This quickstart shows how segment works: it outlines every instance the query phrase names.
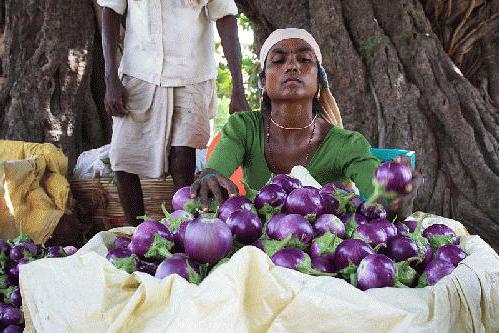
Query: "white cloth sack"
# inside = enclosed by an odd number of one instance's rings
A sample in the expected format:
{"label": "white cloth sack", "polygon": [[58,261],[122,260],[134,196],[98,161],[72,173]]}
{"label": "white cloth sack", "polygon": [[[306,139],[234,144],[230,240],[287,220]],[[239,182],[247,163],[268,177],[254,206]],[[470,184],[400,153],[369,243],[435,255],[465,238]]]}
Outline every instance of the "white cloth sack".
{"label": "white cloth sack", "polygon": [[103,257],[115,238],[115,232],[132,233],[133,227],[99,233],[73,257],[39,260],[21,267],[20,280],[27,331],[54,333],[63,332],[313,332],[499,332],[499,257],[479,236],[467,236],[466,229],[456,221],[433,216],[426,223],[444,223],[454,229],[461,237],[461,245],[469,255],[453,272],[434,286],[418,289],[379,288],[363,292],[340,279],[328,277],[314,277],[291,270],[275,266],[267,256],[255,247],[245,247],[233,256],[230,261],[216,269],[197,287],[176,275],[160,280],[143,273],[128,274],[115,268]]}

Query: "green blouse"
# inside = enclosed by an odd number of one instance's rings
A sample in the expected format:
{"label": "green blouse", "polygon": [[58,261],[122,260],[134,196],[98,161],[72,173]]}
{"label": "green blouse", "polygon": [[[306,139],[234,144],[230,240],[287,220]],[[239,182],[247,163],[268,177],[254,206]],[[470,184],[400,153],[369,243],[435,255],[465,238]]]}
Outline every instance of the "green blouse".
{"label": "green blouse", "polygon": [[[245,181],[254,189],[259,189],[264,186],[271,176],[271,172],[265,159],[264,150],[264,137],[263,118],[261,112],[240,112],[230,116],[228,123],[224,126],[221,137],[214,151],[207,164],[208,168],[214,169],[226,177],[230,177],[239,166],[243,167]],[[345,182],[349,180],[354,181],[359,191],[367,197],[373,192],[374,188],[372,182],[374,172],[380,162],[371,154],[369,142],[360,133],[338,128],[332,127],[306,167],[312,176],[322,185],[331,182]]]}

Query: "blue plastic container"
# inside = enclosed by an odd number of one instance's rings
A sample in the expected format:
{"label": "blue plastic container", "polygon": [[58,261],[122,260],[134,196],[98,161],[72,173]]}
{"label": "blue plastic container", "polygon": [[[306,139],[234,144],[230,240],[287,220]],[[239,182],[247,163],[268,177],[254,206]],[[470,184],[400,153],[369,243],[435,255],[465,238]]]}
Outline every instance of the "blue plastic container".
{"label": "blue plastic container", "polygon": [[410,158],[411,160],[411,166],[414,171],[415,168],[416,156],[414,151],[403,150],[401,149],[379,148],[371,148],[371,153],[382,162],[384,162],[389,160],[393,160],[395,157],[400,156],[406,156]]}

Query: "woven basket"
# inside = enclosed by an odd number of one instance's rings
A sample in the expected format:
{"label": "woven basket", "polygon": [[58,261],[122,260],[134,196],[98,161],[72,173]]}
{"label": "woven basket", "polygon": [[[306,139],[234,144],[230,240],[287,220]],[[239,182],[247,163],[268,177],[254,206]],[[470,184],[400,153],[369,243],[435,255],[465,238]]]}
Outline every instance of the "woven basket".
{"label": "woven basket", "polygon": [[[105,230],[126,225],[125,215],[121,206],[116,185],[111,178],[98,178],[89,180],[71,180],[71,190],[77,206],[79,213],[83,218],[91,221],[95,226],[97,230]],[[146,215],[155,218],[160,218],[164,216],[161,206],[163,202],[168,210],[172,211],[171,202],[174,188],[172,178],[168,177],[165,179],[141,179]]]}

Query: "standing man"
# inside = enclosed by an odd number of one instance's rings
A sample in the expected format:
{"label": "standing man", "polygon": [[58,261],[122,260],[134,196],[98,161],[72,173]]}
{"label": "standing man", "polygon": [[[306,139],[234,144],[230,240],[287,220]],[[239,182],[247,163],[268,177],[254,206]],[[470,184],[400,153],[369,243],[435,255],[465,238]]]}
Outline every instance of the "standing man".
{"label": "standing man", "polygon": [[[158,178],[168,173],[172,175],[175,189],[190,185],[194,182],[196,148],[206,148],[210,135],[210,121],[216,114],[216,85],[217,67],[214,57],[213,22],[215,22],[221,39],[223,49],[232,76],[233,88],[229,113],[250,110],[244,94],[241,69],[241,51],[238,38],[236,15],[238,10],[233,0],[98,0],[98,4],[103,6],[102,25],[102,39],[105,64],[106,95],[105,100],[106,109],[113,117],[113,132],[111,144],[110,158],[117,182],[119,195],[128,223],[135,225],[139,223],[135,217],[145,215],[142,190],[139,176]],[[121,16],[126,14],[126,27],[123,56],[118,70],[116,58]]]}

